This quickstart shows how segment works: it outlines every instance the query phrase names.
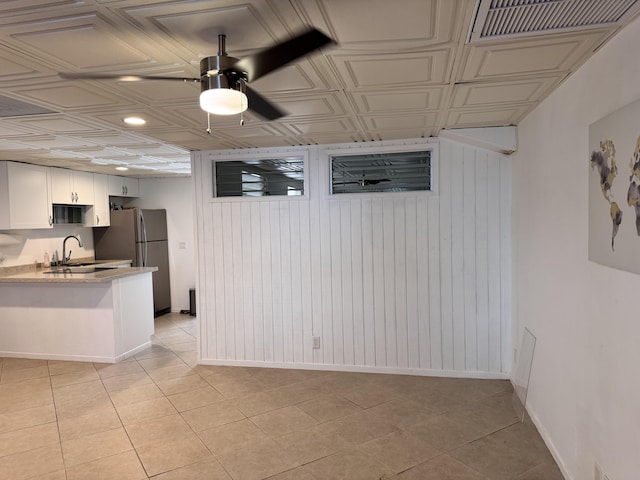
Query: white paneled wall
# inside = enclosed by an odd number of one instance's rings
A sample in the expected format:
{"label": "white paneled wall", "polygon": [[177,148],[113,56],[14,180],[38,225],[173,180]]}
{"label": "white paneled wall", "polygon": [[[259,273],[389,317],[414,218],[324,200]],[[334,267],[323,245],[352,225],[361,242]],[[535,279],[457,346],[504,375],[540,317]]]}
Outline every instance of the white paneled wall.
{"label": "white paneled wall", "polygon": [[[198,314],[201,325],[201,355],[203,363],[260,364],[283,366],[473,376],[500,376],[510,370],[510,292],[510,166],[507,157],[451,142],[418,140],[409,143],[434,147],[434,191],[405,194],[329,195],[329,148],[314,146],[294,149],[194,152],[199,267]],[[212,199],[212,160],[294,152],[306,152],[308,177],[305,197]],[[312,349],[312,336],[321,337],[321,349]],[[385,143],[341,146],[353,150]]]}

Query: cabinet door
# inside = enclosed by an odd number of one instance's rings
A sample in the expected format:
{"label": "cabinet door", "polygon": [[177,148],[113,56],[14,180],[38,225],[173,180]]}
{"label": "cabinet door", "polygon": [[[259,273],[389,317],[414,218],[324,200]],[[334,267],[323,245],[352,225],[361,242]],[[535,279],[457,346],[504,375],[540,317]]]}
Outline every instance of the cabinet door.
{"label": "cabinet door", "polygon": [[3,209],[0,224],[0,229],[24,229],[51,228],[53,224],[53,215],[51,201],[50,178],[50,168],[13,162],[5,162],[1,170],[3,178],[1,183],[7,186],[6,190],[0,193],[1,203],[6,203],[9,208]]}
{"label": "cabinet door", "polygon": [[139,183],[138,179],[134,178],[126,177],[122,178],[125,190],[125,196],[130,197],[139,197]]}
{"label": "cabinet door", "polygon": [[128,197],[139,197],[139,184],[138,179],[128,177],[114,176],[109,176],[109,196]]}
{"label": "cabinet door", "polygon": [[[110,225],[109,191],[109,178],[107,175],[97,174],[93,174],[94,198],[91,226],[101,227]],[[85,220],[89,223],[89,219]]]}
{"label": "cabinet door", "polygon": [[50,168],[51,178],[51,193],[52,203],[57,204],[74,204],[75,196],[73,195],[72,184],[72,171],[70,170],[59,168]]}
{"label": "cabinet door", "polygon": [[77,171],[72,171],[73,185],[72,191],[74,196],[74,203],[80,205],[94,205],[94,182],[93,173]]}

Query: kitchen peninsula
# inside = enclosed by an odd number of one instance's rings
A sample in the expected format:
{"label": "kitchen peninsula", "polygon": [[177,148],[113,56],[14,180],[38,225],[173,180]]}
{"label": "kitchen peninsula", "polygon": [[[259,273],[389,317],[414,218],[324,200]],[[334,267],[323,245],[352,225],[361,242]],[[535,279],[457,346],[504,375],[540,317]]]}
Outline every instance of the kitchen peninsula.
{"label": "kitchen peninsula", "polygon": [[61,270],[57,273],[40,269],[33,269],[17,273],[0,274],[0,356],[11,357],[115,363],[133,355],[151,345],[150,338],[154,331],[154,313],[152,287],[152,273],[157,267],[141,267],[105,268],[106,264],[101,264],[101,268],[84,267]]}

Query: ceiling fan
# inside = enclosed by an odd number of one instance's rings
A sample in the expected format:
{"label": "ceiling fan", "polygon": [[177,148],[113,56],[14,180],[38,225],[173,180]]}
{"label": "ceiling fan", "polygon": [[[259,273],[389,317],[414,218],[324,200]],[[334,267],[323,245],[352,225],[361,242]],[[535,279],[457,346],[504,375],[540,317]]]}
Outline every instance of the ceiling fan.
{"label": "ceiling fan", "polygon": [[376,185],[382,182],[388,182],[392,180],[386,178],[378,179],[367,179],[363,177],[363,178],[360,179],[356,181],[341,182],[340,185],[356,184],[362,187],[373,185]]}
{"label": "ceiling fan", "polygon": [[73,80],[78,79],[100,80],[107,79],[122,81],[163,80],[201,83],[200,106],[205,112],[220,115],[239,114],[248,108],[267,120],[274,120],[286,114],[246,84],[252,82],[326,45],[336,45],[335,41],[317,29],[312,29],[289,40],[276,44],[253,55],[240,59],[228,56],[225,45],[226,37],[223,33],[218,35],[218,55],[203,58],[200,62],[200,78],[184,78],[176,77],[115,74],[83,73],[59,73],[60,77]]}

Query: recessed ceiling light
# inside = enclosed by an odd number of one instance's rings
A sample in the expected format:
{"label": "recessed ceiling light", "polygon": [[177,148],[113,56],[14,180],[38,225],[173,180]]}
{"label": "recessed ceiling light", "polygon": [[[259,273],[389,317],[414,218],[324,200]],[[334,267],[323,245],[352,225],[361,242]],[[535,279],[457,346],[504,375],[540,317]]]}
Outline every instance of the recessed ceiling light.
{"label": "recessed ceiling light", "polygon": [[117,170],[122,171],[127,171],[128,169],[128,167],[120,166],[114,168]]}
{"label": "recessed ceiling light", "polygon": [[142,118],[138,117],[128,117],[124,119],[124,122],[131,125],[143,125],[147,122]]}

